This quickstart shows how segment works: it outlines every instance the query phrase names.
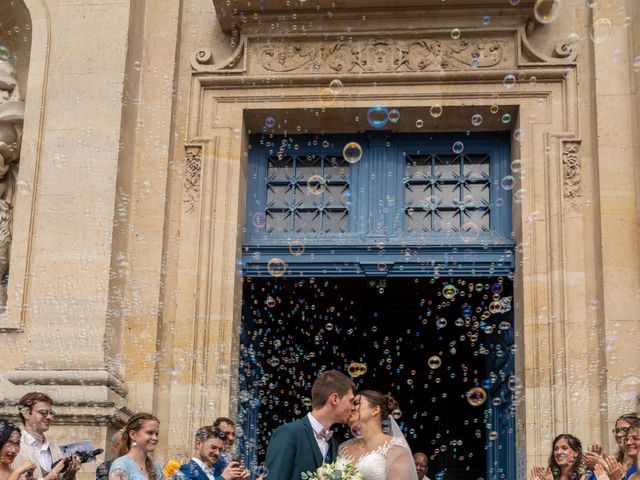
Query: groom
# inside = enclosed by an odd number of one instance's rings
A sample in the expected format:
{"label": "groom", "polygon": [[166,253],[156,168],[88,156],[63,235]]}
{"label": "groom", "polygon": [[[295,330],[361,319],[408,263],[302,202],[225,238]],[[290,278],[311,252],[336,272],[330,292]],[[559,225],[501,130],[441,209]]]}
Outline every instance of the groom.
{"label": "groom", "polygon": [[356,385],[345,375],[335,370],[330,370],[321,374],[312,386],[312,411],[301,419],[280,426],[273,432],[268,447],[265,464],[269,471],[269,478],[276,480],[300,480],[303,472],[314,471],[324,463],[331,463],[336,460],[338,443],[331,436],[333,432],[330,428],[334,423],[345,424],[351,415]]}

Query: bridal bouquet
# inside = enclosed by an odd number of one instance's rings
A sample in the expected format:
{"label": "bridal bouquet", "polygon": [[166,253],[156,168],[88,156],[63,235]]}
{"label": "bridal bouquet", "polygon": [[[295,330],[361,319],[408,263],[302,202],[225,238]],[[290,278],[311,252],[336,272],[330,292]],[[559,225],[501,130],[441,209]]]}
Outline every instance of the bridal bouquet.
{"label": "bridal bouquet", "polygon": [[301,473],[301,480],[364,480],[361,471],[356,467],[344,459],[339,459],[335,462],[330,464],[324,464],[314,472]]}

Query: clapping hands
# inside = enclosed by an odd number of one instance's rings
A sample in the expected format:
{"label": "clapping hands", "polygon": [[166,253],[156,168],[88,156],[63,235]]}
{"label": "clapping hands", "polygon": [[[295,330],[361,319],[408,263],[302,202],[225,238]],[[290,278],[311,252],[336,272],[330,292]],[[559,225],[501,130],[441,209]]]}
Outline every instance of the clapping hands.
{"label": "clapping hands", "polygon": [[533,466],[529,474],[529,480],[553,480],[553,476],[550,470],[539,466]]}

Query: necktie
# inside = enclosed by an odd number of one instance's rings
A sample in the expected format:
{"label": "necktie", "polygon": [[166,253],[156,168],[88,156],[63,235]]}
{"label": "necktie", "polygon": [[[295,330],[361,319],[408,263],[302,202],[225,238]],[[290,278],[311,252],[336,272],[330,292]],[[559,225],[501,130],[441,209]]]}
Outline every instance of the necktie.
{"label": "necktie", "polygon": [[319,432],[316,432],[316,438],[324,440],[328,442],[332,438],[334,431],[326,428],[322,428]]}

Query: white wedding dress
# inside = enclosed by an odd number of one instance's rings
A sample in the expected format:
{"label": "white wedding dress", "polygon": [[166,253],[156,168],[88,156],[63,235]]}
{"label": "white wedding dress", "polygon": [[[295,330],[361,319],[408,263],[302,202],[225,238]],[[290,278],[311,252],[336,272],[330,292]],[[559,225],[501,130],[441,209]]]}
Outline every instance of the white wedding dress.
{"label": "white wedding dress", "polygon": [[345,459],[356,466],[361,472],[364,480],[412,480],[417,479],[413,458],[404,438],[393,437],[388,441],[374,450],[365,454],[354,463],[354,458],[346,453],[349,446],[357,440],[352,439],[340,445],[339,452],[339,456]]}

